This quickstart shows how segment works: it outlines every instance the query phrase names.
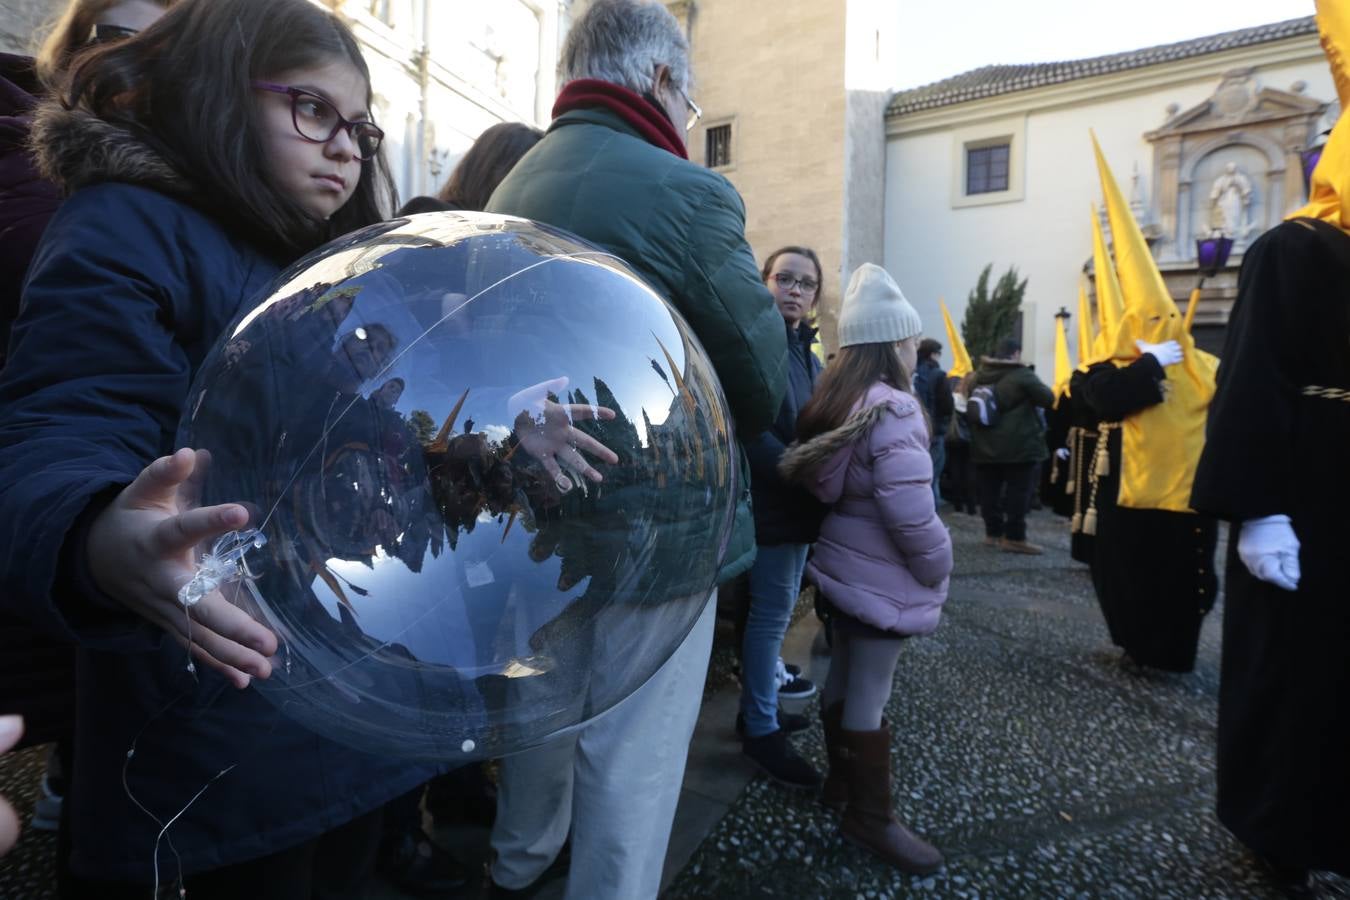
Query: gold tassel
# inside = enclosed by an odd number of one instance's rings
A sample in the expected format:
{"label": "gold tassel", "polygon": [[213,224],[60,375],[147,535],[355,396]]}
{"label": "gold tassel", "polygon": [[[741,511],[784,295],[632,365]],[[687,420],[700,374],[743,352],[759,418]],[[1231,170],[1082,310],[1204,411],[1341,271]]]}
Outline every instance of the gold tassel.
{"label": "gold tassel", "polygon": [[1075,425],[1069,432],[1070,459],[1068,468],[1069,472],[1065,488],[1065,494],[1072,497],[1076,492],[1078,471],[1081,452],[1082,436],[1081,429]]}
{"label": "gold tassel", "polygon": [[1103,424],[1099,433],[1095,463],[1095,480],[1111,475],[1109,452],[1109,442],[1110,430],[1118,426],[1114,424]]}
{"label": "gold tassel", "polygon": [[1095,506],[1088,510],[1084,518],[1082,532],[1090,536],[1095,536],[1097,528],[1097,511]]}
{"label": "gold tassel", "polygon": [[1077,534],[1082,530],[1083,518],[1082,514],[1079,512],[1075,512],[1071,519],[1071,533]]}

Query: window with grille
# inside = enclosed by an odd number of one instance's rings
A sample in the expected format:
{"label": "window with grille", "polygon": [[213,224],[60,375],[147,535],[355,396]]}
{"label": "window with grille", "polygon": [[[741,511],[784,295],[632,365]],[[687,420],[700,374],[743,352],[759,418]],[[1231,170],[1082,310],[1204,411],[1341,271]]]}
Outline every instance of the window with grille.
{"label": "window with grille", "polygon": [[730,123],[707,128],[705,142],[706,154],[706,165],[710,168],[716,168],[730,165],[732,161],[731,145],[732,131]]}
{"label": "window with grille", "polygon": [[1010,143],[999,143],[976,147],[968,147],[966,151],[966,195],[972,195],[1007,191],[1009,187],[1009,165]]}

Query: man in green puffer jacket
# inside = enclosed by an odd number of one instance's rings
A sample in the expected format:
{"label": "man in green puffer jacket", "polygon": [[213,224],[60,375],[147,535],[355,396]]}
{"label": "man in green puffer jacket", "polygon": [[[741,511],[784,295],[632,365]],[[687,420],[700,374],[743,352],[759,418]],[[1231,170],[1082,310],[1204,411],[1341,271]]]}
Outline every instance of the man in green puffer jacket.
{"label": "man in green puffer jacket", "polygon": [[[786,386],[786,346],[783,325],[744,236],[744,202],[726,179],[688,160],[683,137],[699,111],[689,98],[688,46],[681,27],[662,4],[648,0],[596,0],[571,28],[561,61],[563,87],[547,135],[521,160],[492,196],[487,211],[525,217],[570,231],[623,258],[686,317],[717,371],[741,440],[753,439],[773,422]],[[556,857],[571,826],[573,859],[585,861],[568,874],[567,897],[639,899],[656,895],[711,646],[715,594],[692,631],[657,674],[609,714],[546,746],[503,760],[491,874],[494,887],[518,890],[533,885]],[[749,569],[755,553],[748,470],[742,450],[735,524],[718,582]],[[643,639],[632,635],[633,653]]]}
{"label": "man in green puffer jacket", "polygon": [[978,495],[986,529],[986,543],[1010,552],[1038,555],[1042,549],[1026,540],[1026,514],[1030,502],[1036,468],[1048,455],[1041,410],[1053,406],[1054,394],[1021,359],[1021,346],[1016,340],[1006,339],[1000,343],[995,357],[982,359],[976,378],[976,392],[982,386],[993,386],[998,419],[993,426],[971,423],[971,455],[976,468]]}

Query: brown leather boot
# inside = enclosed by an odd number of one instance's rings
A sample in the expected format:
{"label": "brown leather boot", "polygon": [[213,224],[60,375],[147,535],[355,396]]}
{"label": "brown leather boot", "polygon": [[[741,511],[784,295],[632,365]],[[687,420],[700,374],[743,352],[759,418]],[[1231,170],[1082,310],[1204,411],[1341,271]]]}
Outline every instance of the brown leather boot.
{"label": "brown leather boot", "polygon": [[943,856],[936,848],[911,832],[898,821],[893,812],[889,730],[885,722],[877,731],[840,730],[848,776],[848,802],[841,821],[841,834],[844,839],[870,851],[891,865],[907,873],[921,875],[937,871],[943,864]]}
{"label": "brown leather boot", "polygon": [[837,702],[827,708],[822,702],[820,714],[828,757],[828,772],[820,794],[820,803],[835,812],[843,812],[847,804],[848,796],[847,763],[844,757],[841,735],[842,727],[843,702]]}

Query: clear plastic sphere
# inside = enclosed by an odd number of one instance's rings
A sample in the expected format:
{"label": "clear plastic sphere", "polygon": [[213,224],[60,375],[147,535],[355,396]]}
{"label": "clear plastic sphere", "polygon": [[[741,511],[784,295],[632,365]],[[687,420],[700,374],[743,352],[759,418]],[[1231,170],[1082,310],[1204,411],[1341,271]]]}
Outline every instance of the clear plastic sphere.
{"label": "clear plastic sphere", "polygon": [[707,356],[680,315],[618,259],[565,233],[519,219],[482,214],[434,213],[383,223],[329,245],[282,273],[269,296],[231,325],[204,364],[190,394],[178,444],[210,453],[199,503],[242,502],[263,539],[241,547],[247,574],[219,589],[277,632],[281,644],[271,677],[254,685],[288,715],[326,736],[363,750],[420,758],[468,760],[518,752],[602,713],[638,689],[670,656],[704,609],[727,545],[738,491],[737,462],[725,400]]}

